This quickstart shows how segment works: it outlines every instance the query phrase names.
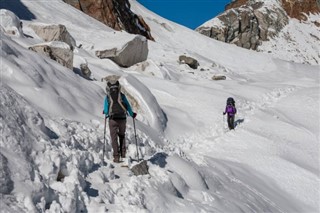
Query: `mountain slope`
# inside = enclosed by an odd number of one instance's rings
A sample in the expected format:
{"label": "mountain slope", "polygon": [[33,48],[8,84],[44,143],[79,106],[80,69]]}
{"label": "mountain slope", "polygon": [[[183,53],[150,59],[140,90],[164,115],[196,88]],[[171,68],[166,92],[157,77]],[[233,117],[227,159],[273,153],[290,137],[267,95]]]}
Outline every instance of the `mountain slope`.
{"label": "mountain slope", "polygon": [[[34,38],[9,37],[2,34],[1,117],[1,160],[4,170],[0,173],[1,183],[8,185],[8,189],[1,192],[1,204],[7,212],[53,212],[57,211],[74,212],[149,212],[213,212],[317,212],[319,196],[319,121],[314,117],[319,118],[319,67],[292,63],[273,58],[269,55],[247,50],[213,40],[153,14],[135,1],[131,1],[133,11],[141,15],[150,27],[157,42],[149,42],[149,60],[125,69],[119,67],[108,59],[101,60],[95,57],[93,50],[120,45],[134,36],[123,32],[116,32],[58,0],[49,3],[21,1],[36,18],[35,20],[23,20],[23,31]],[[127,170],[112,162],[112,155],[108,130],[105,145],[103,138],[104,121],[101,114],[104,95],[104,83],[96,80],[111,74],[122,75],[120,81],[129,93],[135,97],[140,106],[136,123],[140,156],[148,160],[149,175],[133,176]],[[89,81],[70,71],[51,60],[27,50],[28,45],[40,41],[27,25],[36,22],[65,24],[78,45],[83,43],[82,48],[76,48],[74,67],[78,67],[81,60],[87,61],[93,73],[93,80]],[[236,131],[227,131],[222,116],[226,98],[234,96],[238,110]],[[136,142],[131,118],[129,118],[126,138],[128,146],[128,156],[136,158]],[[199,60],[200,66],[196,71],[177,61],[181,54],[189,55]],[[211,81],[212,75],[226,75],[226,81]],[[105,166],[100,166],[102,150],[106,146]]]}

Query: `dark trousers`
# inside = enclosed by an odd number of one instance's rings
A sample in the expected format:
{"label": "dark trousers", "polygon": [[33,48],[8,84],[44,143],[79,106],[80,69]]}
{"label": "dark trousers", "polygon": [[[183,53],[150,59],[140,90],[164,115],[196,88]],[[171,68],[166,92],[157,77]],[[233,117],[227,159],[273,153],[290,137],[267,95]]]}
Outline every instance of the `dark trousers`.
{"label": "dark trousers", "polygon": [[[112,142],[113,154],[114,158],[119,158],[119,154],[120,155],[123,157],[125,157],[126,151],[125,136],[126,126],[126,119],[117,120],[109,119],[109,126],[111,141]],[[119,138],[119,145],[118,142],[118,136]]]}
{"label": "dark trousers", "polygon": [[228,115],[227,118],[228,126],[230,130],[233,129],[234,129],[234,115],[232,116]]}

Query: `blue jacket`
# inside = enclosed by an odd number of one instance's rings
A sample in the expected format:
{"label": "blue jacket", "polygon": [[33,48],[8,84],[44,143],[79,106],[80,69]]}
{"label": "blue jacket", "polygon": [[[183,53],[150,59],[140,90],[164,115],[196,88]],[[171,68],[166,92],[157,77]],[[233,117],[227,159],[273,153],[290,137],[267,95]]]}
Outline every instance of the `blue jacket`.
{"label": "blue jacket", "polygon": [[[127,109],[128,114],[132,117],[133,117],[133,112],[131,106],[126,97],[122,92],[121,94],[121,98],[124,104],[126,109]],[[105,99],[104,104],[104,108],[103,113],[107,116],[105,117],[109,117],[109,103],[108,96],[106,96]]]}

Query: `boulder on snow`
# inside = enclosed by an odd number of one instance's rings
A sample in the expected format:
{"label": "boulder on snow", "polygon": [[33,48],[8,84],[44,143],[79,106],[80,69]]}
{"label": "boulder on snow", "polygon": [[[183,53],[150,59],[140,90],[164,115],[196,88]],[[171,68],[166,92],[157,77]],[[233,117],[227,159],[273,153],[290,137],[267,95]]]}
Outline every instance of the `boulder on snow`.
{"label": "boulder on snow", "polygon": [[66,43],[73,49],[76,45],[75,39],[73,38],[67,30],[65,26],[60,24],[48,24],[36,23],[34,24],[30,24],[29,27],[33,29],[36,34],[46,42],[55,41],[61,41]]}
{"label": "boulder on snow", "polygon": [[58,41],[54,41],[52,42],[51,42],[39,44],[29,47],[29,49],[38,53],[40,53],[56,61],[60,64],[72,70],[73,68],[73,52],[69,45],[63,42]]}
{"label": "boulder on snow", "polygon": [[186,64],[193,69],[197,69],[199,65],[198,61],[195,59],[191,57],[188,57],[184,55],[180,55],[182,56],[179,56],[179,62],[182,64]]}
{"label": "boulder on snow", "polygon": [[226,80],[226,76],[220,76],[214,75],[212,78],[212,80]]}
{"label": "boulder on snow", "polygon": [[91,70],[89,68],[87,63],[84,63],[80,64],[80,66],[81,74],[86,78],[90,78],[91,72]]}
{"label": "boulder on snow", "polygon": [[17,36],[19,37],[23,36],[22,25],[22,23],[18,17],[12,12],[8,10],[4,9],[0,9],[0,24],[6,34],[11,35]]}
{"label": "boulder on snow", "polygon": [[136,174],[136,176],[149,174],[148,169],[147,161],[145,160],[143,160],[143,161],[135,165],[130,169],[133,173],[135,176]]}
{"label": "boulder on snow", "polygon": [[123,67],[129,67],[135,64],[146,60],[148,55],[148,45],[147,40],[145,37],[141,36],[136,36],[135,38],[127,43],[120,49],[115,48],[104,50],[102,50],[96,51],[96,56],[102,59],[106,58],[110,59],[120,66]]}

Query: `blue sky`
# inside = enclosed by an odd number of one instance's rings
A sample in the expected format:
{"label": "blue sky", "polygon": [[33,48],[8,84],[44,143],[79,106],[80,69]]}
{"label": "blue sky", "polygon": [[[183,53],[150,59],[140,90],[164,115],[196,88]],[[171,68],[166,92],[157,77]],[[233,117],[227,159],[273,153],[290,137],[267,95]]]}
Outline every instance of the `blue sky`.
{"label": "blue sky", "polygon": [[230,0],[138,0],[139,4],[140,3],[150,10],[163,17],[170,20],[190,28],[194,29],[208,20],[211,19],[220,13],[224,11],[225,6],[232,1]]}

